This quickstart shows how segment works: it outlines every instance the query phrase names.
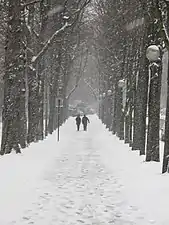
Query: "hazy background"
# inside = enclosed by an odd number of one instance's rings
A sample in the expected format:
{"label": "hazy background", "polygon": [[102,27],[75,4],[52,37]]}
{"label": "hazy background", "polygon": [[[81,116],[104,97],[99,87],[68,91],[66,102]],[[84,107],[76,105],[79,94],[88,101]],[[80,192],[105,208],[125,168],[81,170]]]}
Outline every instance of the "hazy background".
{"label": "hazy background", "polygon": [[[71,100],[70,103],[73,104],[75,100],[81,100],[86,103],[94,107],[96,106],[96,100],[93,94],[93,93],[86,83],[85,84],[84,79],[88,81],[94,89],[98,89],[99,85],[98,72],[95,60],[95,58],[91,56],[89,56],[89,57],[86,70],[85,71],[84,75],[81,80],[78,87],[72,95],[70,99]],[[167,90],[167,64],[168,56],[167,52],[166,52],[163,57],[163,70],[162,79],[161,98],[161,108],[166,108]]]}

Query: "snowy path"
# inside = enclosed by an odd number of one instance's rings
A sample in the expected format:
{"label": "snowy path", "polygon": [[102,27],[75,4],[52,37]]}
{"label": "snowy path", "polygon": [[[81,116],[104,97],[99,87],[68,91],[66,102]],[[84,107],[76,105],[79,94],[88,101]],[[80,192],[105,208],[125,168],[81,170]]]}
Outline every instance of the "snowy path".
{"label": "snowy path", "polygon": [[[26,189],[25,194],[29,195],[29,200],[22,195],[25,200],[24,206],[19,214],[10,218],[10,212],[8,212],[8,218],[1,220],[1,213],[0,216],[0,224],[7,225],[26,225],[30,224],[39,225],[78,225],[82,224],[87,225],[146,225],[153,224],[164,225],[168,224],[167,221],[160,223],[153,218],[148,217],[148,215],[135,205],[133,201],[129,199],[125,185],[125,181],[120,178],[119,173],[109,167],[103,156],[104,152],[107,153],[106,148],[110,149],[108,142],[101,140],[101,134],[103,137],[105,131],[104,128],[94,116],[93,124],[86,133],[82,131],[78,132],[74,131],[74,122],[71,118],[61,130],[64,134],[59,145],[55,145],[54,138],[49,141],[53,141],[53,149],[59,147],[60,151],[56,153],[52,152],[52,158],[48,158],[47,168],[44,166],[40,173],[33,175],[37,179],[30,189]],[[111,138],[107,133],[107,140]],[[16,203],[16,208],[19,203],[19,199]],[[48,139],[45,145],[47,148]],[[113,142],[111,147],[113,149]],[[23,186],[19,188],[25,188]]]}
{"label": "snowy path", "polygon": [[[78,141],[69,143],[75,147],[70,151],[70,149],[65,149],[60,157],[57,158],[53,167],[55,169],[45,174],[46,185],[43,188],[44,193],[40,194],[39,199],[33,211],[26,213],[21,223],[22,224],[48,224],[52,225],[59,224],[57,225],[74,224],[94,224],[98,225],[105,224],[134,224],[133,220],[135,216],[138,217],[137,209],[127,204],[121,195],[121,190],[123,187],[113,175],[107,171],[104,165],[102,165],[99,159],[98,152],[93,150],[92,139],[87,136],[84,139],[84,134],[79,134]],[[141,216],[138,220],[143,221]],[[126,211],[126,216],[124,212],[124,211]],[[123,213],[125,217],[123,219]]]}

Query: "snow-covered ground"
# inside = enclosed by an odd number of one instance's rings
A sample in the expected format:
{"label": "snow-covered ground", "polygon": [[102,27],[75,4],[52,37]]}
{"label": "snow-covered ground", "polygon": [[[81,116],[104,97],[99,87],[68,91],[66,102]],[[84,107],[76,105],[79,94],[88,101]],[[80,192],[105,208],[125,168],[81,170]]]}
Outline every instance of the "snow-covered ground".
{"label": "snow-covered ground", "polygon": [[0,225],[24,225],[28,224],[41,225],[108,225],[112,224],[117,225],[169,225],[168,207],[169,197],[168,191],[169,189],[169,174],[161,175],[161,163],[144,163],[142,157],[138,156],[138,152],[132,152],[127,145],[125,145],[114,136],[106,130],[96,116],[90,116],[91,123],[87,132],[76,132],[75,123],[74,118],[70,118],[61,129],[61,141],[57,143],[56,138],[56,134],[50,136],[43,142],[33,144],[20,155],[11,154],[0,157]]}

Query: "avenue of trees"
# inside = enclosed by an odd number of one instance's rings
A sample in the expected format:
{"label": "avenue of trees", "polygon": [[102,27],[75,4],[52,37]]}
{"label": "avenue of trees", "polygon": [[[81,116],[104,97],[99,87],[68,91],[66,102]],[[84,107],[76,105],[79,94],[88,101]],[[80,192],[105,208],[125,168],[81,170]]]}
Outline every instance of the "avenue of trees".
{"label": "avenue of trees", "polygon": [[[96,41],[95,44],[95,53],[98,61],[100,82],[100,101],[99,116],[109,129],[122,140],[130,145],[133,150],[139,150],[141,155],[146,155],[146,161],[160,161],[159,140],[160,104],[162,66],[162,62],[163,53],[169,50],[169,1],[165,0],[104,0],[106,1],[95,0],[95,6],[98,20],[96,21],[95,30]],[[163,166],[162,173],[166,172],[168,167],[169,147],[169,96],[168,94],[167,102],[165,132],[165,140]],[[150,62],[146,57],[147,46],[154,45],[159,46],[160,52],[160,58],[155,62]]]}
{"label": "avenue of trees", "polygon": [[[97,76],[84,79],[92,94],[99,103],[99,117],[109,130],[121,140],[130,145],[133,150],[139,150],[140,154],[146,156],[146,161],[160,161],[159,134],[160,126],[160,100],[163,53],[169,51],[169,0],[14,0],[0,0],[0,88],[4,88],[2,120],[2,137],[0,154],[6,154],[14,150],[18,153],[29,144],[43,139],[57,128],[57,100],[59,96],[63,99],[61,113],[61,124],[67,119],[69,99],[77,87],[84,73],[89,58],[94,60],[98,72]],[[165,141],[162,173],[166,172],[168,168],[169,150],[169,96],[168,94],[166,108],[165,133]],[[158,60],[151,62],[146,58],[147,48],[152,45],[158,46],[160,54]],[[92,86],[93,83],[99,83],[98,88]],[[169,91],[169,74],[168,76],[168,93]]]}
{"label": "avenue of trees", "polygon": [[[62,97],[63,101],[61,124],[64,122],[67,116],[68,100],[71,95],[77,86],[84,69],[84,62],[87,57],[87,46],[81,35],[84,24],[84,13],[87,6],[91,0],[17,0],[13,1],[9,0],[0,0],[1,22],[0,28],[1,32],[0,37],[2,40],[0,47],[0,63],[4,63],[2,69],[4,90],[2,120],[2,137],[0,155],[7,154],[14,150],[18,153],[29,144],[44,139],[47,135],[52,133],[57,127],[56,106],[58,97]],[[69,82],[72,82],[72,90],[67,90]]]}

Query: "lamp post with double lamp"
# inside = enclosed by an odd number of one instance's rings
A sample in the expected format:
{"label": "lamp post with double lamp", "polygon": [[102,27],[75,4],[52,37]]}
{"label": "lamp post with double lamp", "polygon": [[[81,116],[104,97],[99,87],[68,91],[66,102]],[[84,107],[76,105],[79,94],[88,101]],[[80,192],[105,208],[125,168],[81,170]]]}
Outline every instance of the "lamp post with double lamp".
{"label": "lamp post with double lamp", "polygon": [[147,59],[149,60],[149,87],[148,108],[148,125],[147,136],[146,157],[146,161],[159,161],[159,131],[160,111],[160,102],[161,82],[161,70],[160,63],[161,65],[160,52],[160,48],[156,45],[151,45],[147,48],[146,55]]}
{"label": "lamp post with double lamp", "polygon": [[120,140],[124,140],[124,113],[123,102],[124,104],[123,97],[123,93],[125,84],[125,80],[123,79],[122,79],[118,81],[118,85],[119,89],[118,94],[119,92],[118,97],[119,101],[117,103],[117,114],[116,112],[117,118],[117,134]]}

